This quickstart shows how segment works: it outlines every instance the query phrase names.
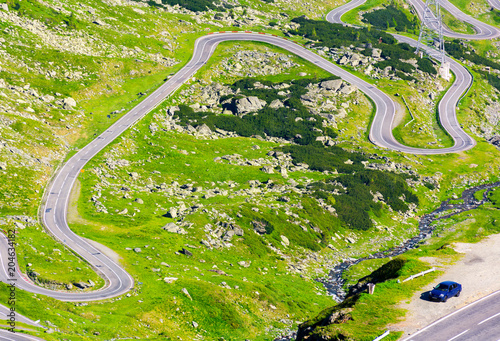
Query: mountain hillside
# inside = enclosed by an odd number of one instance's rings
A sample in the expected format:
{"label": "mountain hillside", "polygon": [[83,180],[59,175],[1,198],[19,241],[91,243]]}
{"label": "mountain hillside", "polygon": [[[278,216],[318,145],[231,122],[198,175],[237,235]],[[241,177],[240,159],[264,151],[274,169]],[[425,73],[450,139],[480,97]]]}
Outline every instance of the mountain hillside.
{"label": "mountain hillside", "polygon": [[[412,155],[377,147],[369,141],[369,131],[375,110],[374,103],[354,85],[285,50],[266,44],[248,41],[221,42],[211,59],[187,82],[86,164],[76,181],[68,208],[68,222],[74,233],[104,245],[106,254],[118,260],[134,279],[135,286],[127,295],[96,302],[66,302],[18,290],[18,312],[49,328],[32,331],[47,340],[172,339],[197,340],[267,340],[293,335],[302,322],[301,330],[358,301],[333,307],[349,289],[348,285],[335,292],[328,286],[333,266],[396,247],[418,234],[420,218],[448,199],[459,201],[463,189],[498,180],[500,149],[500,41],[496,40],[475,42],[447,41],[447,51],[471,70],[475,82],[458,106],[458,121],[478,143],[471,151],[442,155]],[[363,8],[355,22],[367,26],[362,29],[327,23],[322,18],[341,1],[257,0],[192,1],[174,0],[137,1],[115,0],[76,2],[72,0],[0,0],[0,223],[2,230],[15,230],[19,268],[35,285],[66,292],[96,291],[107,284],[91,266],[45,232],[39,212],[51,180],[61,165],[175,74],[190,60],[196,39],[217,31],[249,31],[270,33],[293,40],[387,93],[399,105],[393,133],[402,144],[424,148],[443,148],[454,144],[437,119],[437,104],[453,83],[438,76],[436,62],[415,56],[412,49],[379,29],[417,34],[418,19],[406,3],[378,2]],[[476,240],[499,230],[496,194],[488,194],[489,202],[473,212],[475,221],[458,230],[467,213],[439,222],[435,235],[420,251],[431,257],[449,252],[437,245],[465,238]],[[371,331],[335,330],[336,334],[374,339],[390,320],[376,320]],[[376,269],[362,264],[343,277],[352,285]],[[411,253],[398,276],[426,268],[417,255]],[[386,10],[402,19],[392,26],[380,24]],[[7,294],[8,286],[0,282],[0,292]]]}

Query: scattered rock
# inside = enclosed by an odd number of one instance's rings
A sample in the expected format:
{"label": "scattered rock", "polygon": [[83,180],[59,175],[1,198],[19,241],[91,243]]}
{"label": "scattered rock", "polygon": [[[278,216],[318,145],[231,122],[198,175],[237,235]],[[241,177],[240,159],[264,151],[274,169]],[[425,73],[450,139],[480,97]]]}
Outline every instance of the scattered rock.
{"label": "scattered rock", "polygon": [[15,222],[14,223],[15,227],[17,228],[15,229],[25,229],[25,225],[17,221]]}
{"label": "scattered rock", "polygon": [[246,97],[235,101],[236,103],[237,114],[240,116],[243,116],[248,113],[252,112],[256,112],[263,108],[266,104],[266,101],[262,100],[257,97],[253,96],[249,96],[251,97]]}
{"label": "scattered rock", "polygon": [[182,292],[183,293],[191,300],[193,300],[188,291],[185,287],[184,289],[183,287]]}
{"label": "scattered rock", "polygon": [[283,235],[281,235],[282,244],[287,247],[291,244],[290,243],[287,237]]}
{"label": "scattered rock", "polygon": [[180,234],[187,234],[187,232],[182,228],[176,225],[175,223],[171,222],[163,226],[162,229],[163,229],[168,232]]}
{"label": "scattered rock", "polygon": [[341,87],[343,83],[342,79],[338,79],[334,80],[324,81],[320,83],[320,87],[325,89],[328,90],[338,91]]}
{"label": "scattered rock", "polygon": [[278,99],[273,100],[271,103],[270,102],[269,108],[273,109],[277,109],[285,107],[284,106],[284,104]]}
{"label": "scattered rock", "polygon": [[83,290],[84,289],[88,288],[90,286],[87,283],[83,282],[77,282],[73,283],[74,286],[78,288]]}
{"label": "scattered rock", "polygon": [[177,208],[172,207],[172,209],[171,207],[167,213],[167,217],[172,218],[177,218],[178,214],[178,212]]}
{"label": "scattered rock", "polygon": [[269,174],[273,174],[274,172],[274,168],[271,166],[263,166],[261,169],[264,173]]}
{"label": "scattered rock", "polygon": [[178,280],[178,278],[172,277],[165,277],[164,280],[166,283],[171,284]]}
{"label": "scattered rock", "polygon": [[193,256],[193,253],[185,248],[183,248],[180,252],[185,255],[189,257]]}
{"label": "scattered rock", "polygon": [[250,267],[251,263],[251,261],[241,261],[237,263],[239,264],[238,265],[242,266],[242,267],[246,268]]}
{"label": "scattered rock", "polygon": [[77,105],[76,101],[72,98],[70,97],[63,99],[63,105],[64,109],[68,109],[66,110],[73,109]]}
{"label": "scattered rock", "polygon": [[348,95],[357,90],[357,87],[352,85],[348,85],[343,87],[342,88],[340,91],[342,94]]}
{"label": "scattered rock", "polygon": [[211,129],[205,124],[202,124],[196,128],[198,134],[201,135],[211,135],[212,133]]}

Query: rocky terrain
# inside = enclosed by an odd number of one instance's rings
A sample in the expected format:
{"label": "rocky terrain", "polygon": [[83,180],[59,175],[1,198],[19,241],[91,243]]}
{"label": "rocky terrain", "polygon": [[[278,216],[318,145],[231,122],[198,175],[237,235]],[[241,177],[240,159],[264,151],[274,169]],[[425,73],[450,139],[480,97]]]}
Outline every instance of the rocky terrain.
{"label": "rocky terrain", "polygon": [[[128,295],[107,302],[71,304],[23,293],[23,312],[52,328],[56,334],[44,335],[50,340],[66,338],[103,339],[164,336],[187,339],[272,338],[296,329],[297,325],[335,302],[321,283],[336,264],[397,246],[417,233],[418,217],[433,210],[443,198],[459,194],[461,189],[490,181],[498,175],[497,150],[482,140],[476,154],[425,157],[395,153],[374,147],[366,139],[373,105],[355,86],[335,78],[285,51],[266,45],[239,42],[221,44],[214,58],[180,90],[91,161],[79,178],[81,188],[72,200],[72,228],[81,235],[112,248],[138,284]],[[359,74],[394,97],[400,104],[400,122],[405,122],[405,111],[411,110],[414,120],[400,135],[422,140],[425,145],[440,147],[446,143],[436,128],[435,107],[449,82],[418,71],[402,76],[390,67],[379,69],[374,64],[385,60],[377,48],[367,55],[353,45],[333,50],[289,33],[299,28],[291,19],[301,15],[321,19],[326,11],[342,3],[334,1],[220,1],[214,10],[196,11],[158,1],[107,0],[78,3],[71,1],[15,1],[0,1],[0,179],[0,228],[17,230],[20,267],[33,282],[57,290],[97,290],[104,284],[101,278],[80,259],[45,233],[38,217],[38,209],[53,172],[66,159],[144,98],[189,60],[194,39],[208,32],[235,29],[269,32],[294,38],[315,52],[345,68]],[[299,162],[285,147],[300,146],[295,140],[263,134],[244,137],[232,130],[184,121],[179,113],[185,105],[196,115],[256,120],[264,110],[297,110],[293,105],[305,107],[305,114],[294,121],[308,123],[317,143],[346,156],[337,167],[362,165],[355,171],[317,170],[313,162]],[[410,204],[407,210],[392,209],[389,197],[376,190],[369,192],[368,200],[381,207],[370,212],[371,230],[355,230],[339,218],[341,212],[335,206],[355,186],[341,184],[342,177],[366,171],[402,176],[407,187],[420,198],[420,205]],[[459,109],[460,120],[477,136],[500,148],[498,92],[480,77]],[[246,78],[257,79],[248,95],[234,83]],[[296,104],[292,100],[299,81],[307,80]],[[326,195],[317,186],[335,187]],[[484,54],[491,58],[498,58],[494,48]],[[279,99],[268,99],[266,91],[275,92]]]}

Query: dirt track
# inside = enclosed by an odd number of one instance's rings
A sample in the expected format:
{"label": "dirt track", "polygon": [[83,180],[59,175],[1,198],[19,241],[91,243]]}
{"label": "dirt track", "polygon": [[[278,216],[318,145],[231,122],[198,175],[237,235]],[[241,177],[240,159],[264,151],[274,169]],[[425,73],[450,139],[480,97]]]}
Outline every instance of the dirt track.
{"label": "dirt track", "polygon": [[[465,254],[463,258],[451,265],[444,265],[434,258],[421,258],[437,268],[445,272],[427,287],[414,295],[409,303],[402,303],[400,307],[408,310],[406,320],[394,325],[390,326],[390,330],[404,331],[403,337],[411,334],[440,318],[488,294],[500,289],[500,233],[475,244],[453,243],[454,248],[457,252]],[[445,280],[457,281],[462,284],[463,290],[460,297],[450,299],[445,303],[433,302],[421,299],[421,294],[431,289],[440,282]]]}

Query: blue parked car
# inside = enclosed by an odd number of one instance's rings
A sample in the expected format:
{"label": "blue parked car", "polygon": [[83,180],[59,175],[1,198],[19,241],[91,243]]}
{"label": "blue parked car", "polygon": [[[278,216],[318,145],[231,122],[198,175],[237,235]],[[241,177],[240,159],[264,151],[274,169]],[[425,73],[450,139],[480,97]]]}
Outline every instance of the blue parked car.
{"label": "blue parked car", "polygon": [[430,299],[437,300],[442,302],[446,302],[448,298],[456,296],[457,297],[459,296],[462,290],[461,284],[455,282],[449,281],[445,281],[438,284],[430,293]]}

